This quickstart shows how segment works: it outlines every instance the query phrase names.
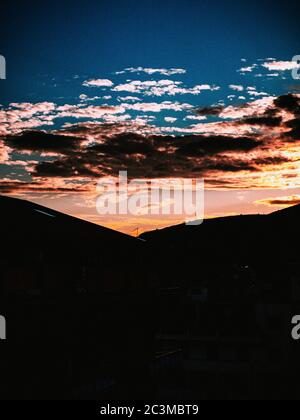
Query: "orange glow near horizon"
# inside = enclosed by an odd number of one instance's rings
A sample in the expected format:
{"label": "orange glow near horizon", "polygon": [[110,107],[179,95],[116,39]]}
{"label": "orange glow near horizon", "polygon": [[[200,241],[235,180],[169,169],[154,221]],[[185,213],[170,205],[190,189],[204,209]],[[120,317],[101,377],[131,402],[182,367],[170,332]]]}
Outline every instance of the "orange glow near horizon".
{"label": "orange glow near horizon", "polygon": [[[19,195],[13,194],[14,197],[31,201],[36,203],[87,221],[134,236],[141,233],[183,223],[185,221],[183,217],[177,216],[155,216],[151,215],[135,216],[109,216],[99,215],[96,210],[96,195],[47,194],[25,194]],[[300,188],[291,188],[289,189],[236,190],[231,191],[225,190],[221,191],[209,190],[205,190],[205,219],[211,218],[224,217],[245,214],[267,214],[280,209],[300,203]]]}

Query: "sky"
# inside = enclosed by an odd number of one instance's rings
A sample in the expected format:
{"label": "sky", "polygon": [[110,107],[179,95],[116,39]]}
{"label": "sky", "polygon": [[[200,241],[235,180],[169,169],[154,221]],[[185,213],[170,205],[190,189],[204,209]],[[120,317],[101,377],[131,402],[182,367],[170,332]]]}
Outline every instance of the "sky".
{"label": "sky", "polygon": [[299,133],[300,81],[291,77],[300,69],[293,57],[300,54],[299,1],[244,1],[168,0],[138,0],[58,1],[49,2],[27,1],[1,5],[0,54],[6,58],[6,80],[0,80],[0,193],[28,199],[66,213],[131,234],[137,231],[149,230],[182,222],[182,217],[143,214],[139,216],[99,215],[96,209],[98,181],[102,179],[117,178],[119,171],[127,170],[129,178],[143,180],[200,178],[205,180],[205,216],[210,217],[255,213],[268,213],[286,206],[300,203],[300,137]]}

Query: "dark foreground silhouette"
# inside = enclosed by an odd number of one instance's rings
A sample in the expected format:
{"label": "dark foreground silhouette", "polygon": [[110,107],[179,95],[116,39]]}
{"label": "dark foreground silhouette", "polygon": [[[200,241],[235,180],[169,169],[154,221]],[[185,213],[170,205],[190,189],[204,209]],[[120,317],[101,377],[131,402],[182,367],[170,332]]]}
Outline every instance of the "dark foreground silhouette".
{"label": "dark foreground silhouette", "polygon": [[170,380],[171,375],[166,377],[165,384],[161,385],[161,392],[170,397],[174,395],[197,399],[300,399],[300,392],[298,380],[300,373],[300,342],[292,340],[292,318],[300,313],[300,266],[298,241],[300,228],[300,205],[268,215],[250,215],[207,220],[201,226],[190,226],[182,225],[144,234],[142,238],[150,244],[159,275],[159,328],[156,345],[161,349],[180,349],[181,360],[177,363],[177,377]]}
{"label": "dark foreground silhouette", "polygon": [[154,332],[152,294],[149,288],[149,279],[143,264],[143,241],[88,223],[24,201],[1,197],[0,204],[2,249],[0,255],[1,268],[0,287],[0,314],[5,316],[7,325],[7,341],[0,341],[0,398],[42,399],[63,398],[141,398],[151,393],[151,382],[148,378],[150,366],[154,351]]}
{"label": "dark foreground silhouette", "polygon": [[298,380],[300,369],[298,354],[300,342],[292,340],[292,317],[300,313],[300,267],[297,241],[298,237],[300,206],[265,216],[242,216],[208,220],[199,226],[178,226],[144,234],[138,239],[76,219],[31,203],[6,197],[0,197],[1,243],[0,312],[7,320],[7,340],[0,342],[0,399],[197,399],[300,399]]}

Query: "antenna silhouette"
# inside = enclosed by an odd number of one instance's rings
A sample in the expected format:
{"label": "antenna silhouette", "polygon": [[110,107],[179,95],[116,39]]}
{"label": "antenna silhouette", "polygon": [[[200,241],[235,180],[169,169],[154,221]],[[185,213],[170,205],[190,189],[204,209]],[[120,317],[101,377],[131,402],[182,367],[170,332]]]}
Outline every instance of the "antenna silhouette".
{"label": "antenna silhouette", "polygon": [[134,236],[138,237],[139,235],[139,227],[135,228],[132,232],[132,233],[136,232],[136,235]]}

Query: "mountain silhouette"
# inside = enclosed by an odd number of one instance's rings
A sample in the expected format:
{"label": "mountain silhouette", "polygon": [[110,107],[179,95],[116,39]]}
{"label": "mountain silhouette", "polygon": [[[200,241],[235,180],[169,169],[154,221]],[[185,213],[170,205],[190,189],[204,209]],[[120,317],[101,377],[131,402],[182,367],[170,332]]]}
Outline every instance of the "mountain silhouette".
{"label": "mountain silhouette", "polygon": [[[230,285],[228,280],[240,275],[235,272],[249,266],[255,272],[256,284],[274,284],[273,291],[277,288],[272,297],[277,301],[288,298],[288,280],[291,276],[291,268],[298,264],[299,258],[298,240],[300,232],[300,206],[298,205],[267,215],[255,215],[235,216],[204,220],[203,225],[191,226],[183,224],[142,234],[141,237],[146,241],[158,268],[163,287],[175,287],[188,288],[193,284],[202,282],[206,283],[226,281],[228,289],[233,289],[237,286]],[[286,282],[286,289],[283,294],[282,286]]]}
{"label": "mountain silhouette", "polygon": [[292,259],[296,257],[298,252],[292,240],[297,238],[300,228],[299,220],[300,216],[300,204],[268,215],[247,215],[224,217],[204,220],[203,224],[196,226],[192,226],[183,224],[145,233],[139,236],[156,247],[173,250],[170,252],[182,251],[182,257],[189,252],[198,258],[202,255],[206,258],[214,260],[217,258],[228,261],[228,259],[234,261],[255,259],[264,261],[269,258]]}
{"label": "mountain silhouette", "polygon": [[0,366],[0,398],[37,399],[85,398],[115,396],[137,395],[148,391],[146,378],[144,389],[140,384],[140,375],[147,375],[146,369],[152,358],[151,350],[154,335],[152,325],[151,308],[155,306],[147,289],[148,281],[146,272],[141,282],[143,241],[109,229],[90,223],[75,218],[27,201],[0,196],[0,204],[2,249],[0,255],[1,270],[0,283],[0,301],[1,313],[7,320],[8,339],[4,342]]}
{"label": "mountain silhouette", "polygon": [[[77,244],[80,235],[90,239],[99,239],[99,235],[104,240],[109,242],[114,241],[125,244],[132,243],[136,243],[136,239],[122,233],[91,223],[59,212],[28,201],[4,196],[0,196],[0,212],[3,222],[1,228],[3,232],[15,232],[17,235],[18,229],[20,234],[27,232],[28,234],[33,233],[33,228],[35,234],[48,235],[54,239],[56,233],[57,239],[62,240],[67,236],[69,240],[75,233]],[[30,241],[30,236],[25,239]],[[19,240],[22,239],[19,234]]]}

